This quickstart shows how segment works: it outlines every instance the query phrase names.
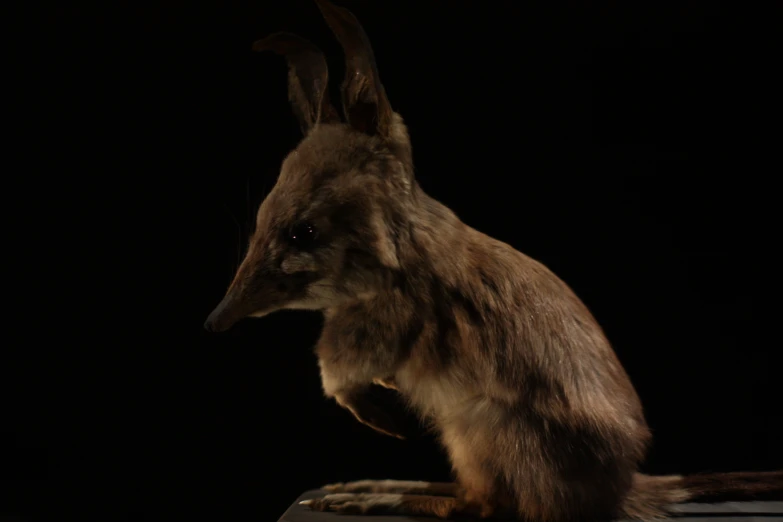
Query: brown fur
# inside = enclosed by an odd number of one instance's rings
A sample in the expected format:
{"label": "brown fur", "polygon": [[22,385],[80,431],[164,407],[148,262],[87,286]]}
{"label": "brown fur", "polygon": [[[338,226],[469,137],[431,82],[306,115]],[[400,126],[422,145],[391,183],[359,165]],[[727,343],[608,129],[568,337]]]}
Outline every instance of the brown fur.
{"label": "brown fur", "polygon": [[[286,307],[323,310],[326,324],[316,347],[324,391],[363,422],[385,433],[396,434],[392,422],[363,397],[373,382],[395,389],[436,429],[453,462],[455,485],[365,481],[330,486],[331,495],[309,503],[312,508],[371,513],[382,512],[447,517],[459,515],[508,516],[541,522],[665,516],[665,506],[715,492],[768,491],[782,492],[780,475],[709,476],[701,477],[648,477],[637,472],[651,438],[638,396],[598,323],[573,291],[546,267],[505,244],[467,226],[450,210],[424,193],[414,179],[410,140],[401,116],[393,112],[380,82],[369,41],[354,15],[323,0],[316,2],[346,51],[346,78],[343,84],[343,110],[347,123],[340,122],[326,92],[328,76],[324,58],[314,45],[296,36],[278,33],[256,43],[256,50],[273,49],[289,60],[289,96],[306,137],[284,160],[278,182],[260,207],[249,251],[225,297],[207,321],[209,329],[224,330],[245,316],[261,316]],[[304,245],[301,230],[314,231]]]}

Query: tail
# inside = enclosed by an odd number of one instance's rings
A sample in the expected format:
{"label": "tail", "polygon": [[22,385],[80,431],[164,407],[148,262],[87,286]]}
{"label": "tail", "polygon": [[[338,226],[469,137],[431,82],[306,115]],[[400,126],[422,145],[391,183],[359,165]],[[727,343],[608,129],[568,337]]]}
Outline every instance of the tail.
{"label": "tail", "polygon": [[650,476],[637,473],[634,477],[633,486],[622,507],[622,516],[633,519],[663,518],[669,515],[668,507],[673,504],[688,502],[715,502],[765,500],[783,500],[783,470],[768,472],[742,472],[697,474],[684,476]]}

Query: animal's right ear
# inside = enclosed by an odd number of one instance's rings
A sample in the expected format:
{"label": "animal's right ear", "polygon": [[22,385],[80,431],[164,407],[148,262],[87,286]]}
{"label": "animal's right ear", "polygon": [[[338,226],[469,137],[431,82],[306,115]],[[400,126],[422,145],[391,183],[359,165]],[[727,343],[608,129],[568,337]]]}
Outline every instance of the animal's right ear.
{"label": "animal's right ear", "polygon": [[383,86],[380,81],[373,50],[367,35],[357,18],[347,9],[336,6],[327,0],[315,0],[326,21],[341,44],[345,53],[345,78],[342,85],[343,109],[348,123],[354,128],[371,135],[379,135],[388,139],[393,133],[393,112]]}
{"label": "animal's right ear", "polygon": [[290,33],[279,32],[257,41],[253,45],[253,50],[259,52],[269,50],[285,57],[289,66],[288,83],[288,95],[294,111],[304,135],[317,123],[334,123],[340,121],[339,115],[329,100],[328,87],[328,71],[326,59],[318,47],[306,39]]}

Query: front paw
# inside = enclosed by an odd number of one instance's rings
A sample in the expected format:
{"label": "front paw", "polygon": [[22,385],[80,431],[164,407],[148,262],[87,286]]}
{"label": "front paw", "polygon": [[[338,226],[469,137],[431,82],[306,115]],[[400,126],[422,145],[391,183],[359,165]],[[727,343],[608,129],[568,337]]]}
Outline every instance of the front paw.
{"label": "front paw", "polygon": [[389,389],[393,390],[398,391],[398,388],[394,377],[390,377],[386,378],[377,378],[373,379],[373,383],[379,386]]}
{"label": "front paw", "polygon": [[336,494],[330,494],[318,499],[312,499],[301,501],[300,504],[304,505],[315,511],[331,511],[346,514],[377,514],[394,512],[401,502],[401,495],[393,494],[338,493]]}
{"label": "front paw", "polygon": [[350,411],[358,421],[381,433],[400,439],[405,439],[404,435],[400,433],[395,421],[384,411],[373,403],[371,397],[364,393],[360,392],[352,392],[354,393],[343,395],[337,395],[336,399],[339,404]]}

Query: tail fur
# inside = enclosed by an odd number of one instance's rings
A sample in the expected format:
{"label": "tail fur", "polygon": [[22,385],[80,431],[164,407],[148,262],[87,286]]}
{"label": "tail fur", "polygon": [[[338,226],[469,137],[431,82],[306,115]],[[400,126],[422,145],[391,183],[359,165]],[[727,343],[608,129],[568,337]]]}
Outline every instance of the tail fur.
{"label": "tail fur", "polygon": [[683,476],[676,475],[668,476],[650,476],[636,473],[632,488],[623,505],[623,517],[635,519],[664,518],[668,515],[667,506],[685,502],[714,502],[764,500],[783,500],[783,470],[768,472],[750,472],[708,473]]}

